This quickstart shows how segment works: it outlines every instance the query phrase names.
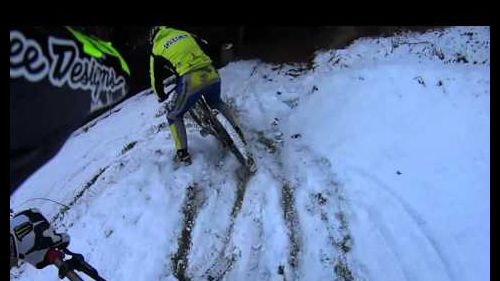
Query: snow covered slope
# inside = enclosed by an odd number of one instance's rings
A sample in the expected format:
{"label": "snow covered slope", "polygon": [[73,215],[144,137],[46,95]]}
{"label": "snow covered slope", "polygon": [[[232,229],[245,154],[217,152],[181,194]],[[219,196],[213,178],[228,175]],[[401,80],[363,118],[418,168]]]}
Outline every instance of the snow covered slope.
{"label": "snow covered slope", "polygon": [[[403,34],[385,38],[359,39],[345,49],[318,52],[312,68],[301,65],[270,65],[255,61],[242,61],[229,64],[221,70],[223,96],[236,110],[256,158],[258,172],[250,177],[241,176],[235,157],[224,151],[212,137],[203,138],[188,122],[189,145],[193,156],[192,166],[177,168],[172,164],[173,146],[162,108],[150,90],[138,94],[73,134],[58,155],[35,174],[11,196],[11,206],[16,211],[29,207],[38,207],[62,231],[67,231],[72,239],[69,249],[81,253],[108,280],[490,280],[490,27],[455,27],[421,34]],[[11,272],[11,280],[58,280],[56,268],[40,270],[24,265]],[[68,210],[54,203],[36,198],[41,197],[57,201],[72,207]]]}

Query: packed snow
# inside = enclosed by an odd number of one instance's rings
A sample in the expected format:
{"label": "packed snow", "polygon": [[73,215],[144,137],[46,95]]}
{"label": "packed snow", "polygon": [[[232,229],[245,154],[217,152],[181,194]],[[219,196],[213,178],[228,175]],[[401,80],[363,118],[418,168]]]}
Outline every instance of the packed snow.
{"label": "packed snow", "polygon": [[[71,237],[70,250],[83,254],[105,280],[404,280],[463,281],[490,280],[490,27],[453,27],[420,33],[404,33],[382,38],[360,38],[344,49],[318,51],[312,64],[270,65],[257,60],[233,62],[221,69],[223,99],[229,102],[236,112],[254,155],[259,170],[252,176],[242,174],[238,161],[211,136],[202,137],[192,122],[187,121],[189,146],[193,159],[192,166],[178,167],[173,161],[174,150],[163,108],[150,89],[137,94],[75,132],[56,156],[32,176],[11,196],[10,203],[15,212],[35,206],[40,209],[59,231],[66,231]],[[59,280],[55,266],[39,270],[24,264],[11,271],[11,280]],[[70,209],[42,198],[66,204]]]}

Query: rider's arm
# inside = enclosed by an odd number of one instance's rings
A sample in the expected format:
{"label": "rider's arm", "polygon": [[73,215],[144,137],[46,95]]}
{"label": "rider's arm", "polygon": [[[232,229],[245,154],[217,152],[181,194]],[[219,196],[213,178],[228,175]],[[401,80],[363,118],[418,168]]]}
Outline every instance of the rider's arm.
{"label": "rider's arm", "polygon": [[173,67],[171,63],[163,57],[154,55],[150,55],[150,75],[151,85],[154,91],[157,95],[160,101],[167,99],[168,95],[164,90],[164,86],[163,81],[168,77],[177,74],[173,71]]}

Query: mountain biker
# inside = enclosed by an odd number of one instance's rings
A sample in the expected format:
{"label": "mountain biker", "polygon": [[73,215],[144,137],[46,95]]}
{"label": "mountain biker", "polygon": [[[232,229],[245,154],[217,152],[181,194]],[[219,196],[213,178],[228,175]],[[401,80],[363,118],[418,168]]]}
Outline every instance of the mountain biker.
{"label": "mountain biker", "polygon": [[[168,109],[167,118],[171,134],[173,138],[176,151],[175,160],[186,165],[191,165],[191,157],[188,151],[187,137],[184,121],[184,115],[197,101],[203,93],[209,105],[222,113],[229,121],[241,137],[243,136],[240,128],[226,103],[221,100],[221,81],[218,71],[214,68],[212,60],[202,49],[199,45],[207,42],[188,32],[164,26],[152,28],[150,35],[151,50],[150,59],[150,76],[152,88],[158,97],[158,101],[162,102],[168,98],[172,103]],[[177,95],[170,99],[172,91],[165,93],[164,80],[173,76],[176,84],[174,89]]]}

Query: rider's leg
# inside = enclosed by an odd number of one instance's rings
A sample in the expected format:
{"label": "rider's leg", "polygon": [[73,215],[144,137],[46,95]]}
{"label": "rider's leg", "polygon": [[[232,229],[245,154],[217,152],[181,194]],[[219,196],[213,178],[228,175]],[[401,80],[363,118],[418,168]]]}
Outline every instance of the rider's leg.
{"label": "rider's leg", "polygon": [[232,112],[230,108],[221,98],[221,85],[220,80],[213,84],[208,87],[204,89],[203,93],[207,102],[212,108],[216,109],[223,114],[225,118],[229,121],[243,140],[245,140],[236,117]]}
{"label": "rider's leg", "polygon": [[178,94],[176,98],[174,108],[167,114],[167,118],[172,137],[173,137],[177,155],[182,160],[184,159],[190,163],[190,159],[188,151],[188,146],[186,130],[184,122],[184,115],[195,103],[200,98],[200,92],[192,92],[190,74],[186,74],[180,78],[179,82],[176,89]]}
{"label": "rider's leg", "polygon": [[170,114],[166,116],[169,123],[169,127],[174,143],[176,151],[176,159],[185,163],[190,164],[191,162],[190,156],[187,150],[187,138],[186,131],[184,123],[183,115],[175,116]]}

